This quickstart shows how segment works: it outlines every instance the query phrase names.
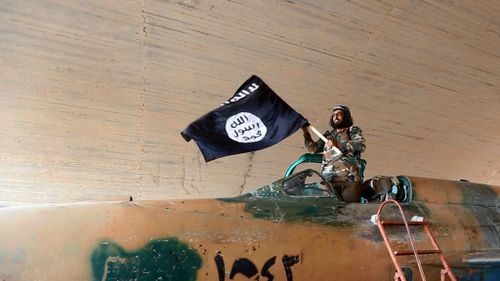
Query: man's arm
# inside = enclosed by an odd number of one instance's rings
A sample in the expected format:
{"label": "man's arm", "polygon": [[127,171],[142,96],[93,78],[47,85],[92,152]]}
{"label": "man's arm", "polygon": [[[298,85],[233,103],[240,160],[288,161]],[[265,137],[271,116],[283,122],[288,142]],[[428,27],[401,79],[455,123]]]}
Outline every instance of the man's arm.
{"label": "man's arm", "polygon": [[317,153],[321,152],[325,144],[324,141],[320,140],[319,140],[316,142],[314,142],[309,131],[308,130],[308,126],[303,126],[302,129],[304,133],[304,143],[307,150],[312,153]]}
{"label": "man's arm", "polygon": [[343,150],[357,154],[359,154],[365,151],[366,147],[365,140],[363,136],[362,131],[359,127],[353,126],[352,126],[349,131],[350,136],[351,140],[347,142],[342,144],[342,150]]}

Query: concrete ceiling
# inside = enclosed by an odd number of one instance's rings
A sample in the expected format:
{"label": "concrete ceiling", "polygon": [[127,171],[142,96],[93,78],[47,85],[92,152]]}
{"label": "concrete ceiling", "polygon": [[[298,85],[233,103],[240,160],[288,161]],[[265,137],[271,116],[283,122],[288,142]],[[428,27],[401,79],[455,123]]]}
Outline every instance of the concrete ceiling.
{"label": "concrete ceiling", "polygon": [[188,124],[232,95],[239,85],[252,74],[258,74],[284,99],[320,130],[326,130],[331,107],[338,102],[348,104],[353,112],[355,123],[363,129],[367,142],[367,176],[400,174],[449,179],[466,179],[482,183],[500,185],[500,16],[500,2],[483,0],[463,2],[433,1],[282,1],[206,0],[134,1],[4,1],[0,10],[0,94],[2,136],[0,140],[0,200],[14,204],[28,202],[64,202],[86,200],[126,200],[129,195],[141,199],[189,198],[238,195],[281,177],[288,164],[305,152],[300,132],[267,150],[224,158],[205,164],[194,142],[186,143],[179,134]]}

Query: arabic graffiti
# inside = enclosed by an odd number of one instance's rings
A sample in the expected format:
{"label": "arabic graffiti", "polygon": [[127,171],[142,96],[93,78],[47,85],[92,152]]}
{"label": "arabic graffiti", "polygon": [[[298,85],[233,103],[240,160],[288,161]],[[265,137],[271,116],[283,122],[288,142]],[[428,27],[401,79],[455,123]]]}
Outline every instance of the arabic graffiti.
{"label": "arabic graffiti", "polygon": [[253,114],[248,112],[240,112],[230,117],[226,120],[226,124],[225,128],[228,135],[232,140],[242,143],[248,143],[257,142],[263,139],[267,132],[267,128],[264,124],[260,118]]}
{"label": "arabic graffiti", "polygon": [[284,255],[282,259],[282,262],[284,266],[286,275],[288,281],[293,281],[293,274],[291,268],[294,265],[299,262],[299,256],[290,256]]}
{"label": "arabic graffiti", "polygon": [[230,273],[229,279],[234,279],[234,276],[239,273],[244,275],[248,278],[252,277],[258,273],[258,270],[256,266],[249,260],[245,258],[243,258],[236,260],[233,264],[233,266]]}
{"label": "arabic graffiti", "polygon": [[91,259],[93,274],[92,276],[94,281],[115,280],[188,280],[195,281],[198,270],[202,267],[202,261],[197,252],[184,243],[174,238],[166,238],[152,241],[139,250],[132,252],[128,252],[119,245],[108,241],[104,241],[94,248]]}
{"label": "arabic graffiti", "polygon": [[[230,272],[229,279],[233,279],[238,273],[243,275],[248,278],[251,278],[259,273],[258,269],[255,264],[251,261],[245,258],[241,258],[234,261]],[[282,258],[282,262],[284,269],[286,275],[287,281],[293,281],[293,273],[291,267],[299,262],[299,256],[292,256],[284,255]],[[262,267],[260,276],[267,278],[267,281],[273,281],[275,276],[271,274],[269,270],[276,262],[276,255],[267,260]],[[218,270],[219,281],[225,281],[225,265],[223,257],[221,252],[218,252],[214,259]],[[259,280],[259,275],[258,277],[254,280]]]}

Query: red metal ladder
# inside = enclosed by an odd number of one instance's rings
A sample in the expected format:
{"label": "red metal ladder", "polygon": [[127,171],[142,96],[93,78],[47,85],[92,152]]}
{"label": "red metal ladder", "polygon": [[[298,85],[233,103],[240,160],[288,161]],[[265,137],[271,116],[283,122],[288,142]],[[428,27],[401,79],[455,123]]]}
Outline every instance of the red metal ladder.
{"label": "red metal ladder", "polygon": [[[388,251],[396,270],[394,280],[399,281],[407,281],[406,278],[396,257],[399,256],[403,256],[414,255],[421,275],[422,281],[426,281],[426,279],[419,256],[420,255],[425,255],[434,254],[438,255],[443,267],[441,270],[441,281],[444,281],[447,274],[451,281],[457,281],[446,261],[438,244],[429,229],[428,223],[424,221],[412,221],[408,222],[405,217],[402,207],[398,202],[392,199],[389,199],[380,205],[377,212],[377,225],[386,245]],[[387,235],[384,226],[401,226],[404,225],[407,231],[412,250],[398,250],[394,251],[391,246]],[[430,250],[416,250],[414,243],[413,237],[410,231],[409,225],[422,226],[424,231],[429,238],[434,248]],[[384,220],[381,217],[381,211],[388,203],[393,203],[398,207],[403,220],[402,221]]]}

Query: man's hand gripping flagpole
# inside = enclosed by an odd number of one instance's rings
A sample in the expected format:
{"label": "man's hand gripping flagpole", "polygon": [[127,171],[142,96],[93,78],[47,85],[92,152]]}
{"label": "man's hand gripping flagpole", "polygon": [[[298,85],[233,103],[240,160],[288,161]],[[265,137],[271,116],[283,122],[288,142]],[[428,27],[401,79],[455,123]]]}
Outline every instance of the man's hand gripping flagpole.
{"label": "man's hand gripping flagpole", "polygon": [[[342,152],[335,146],[331,145],[333,146],[326,151],[322,153],[327,154],[331,154],[331,156],[329,155],[325,155],[325,159],[326,157],[327,159],[331,157],[333,160],[337,160],[338,159],[342,156]],[[325,145],[329,146],[328,145],[328,139],[316,129],[316,128],[309,124],[309,125],[310,126],[306,127],[316,134],[319,138],[325,142]]]}

